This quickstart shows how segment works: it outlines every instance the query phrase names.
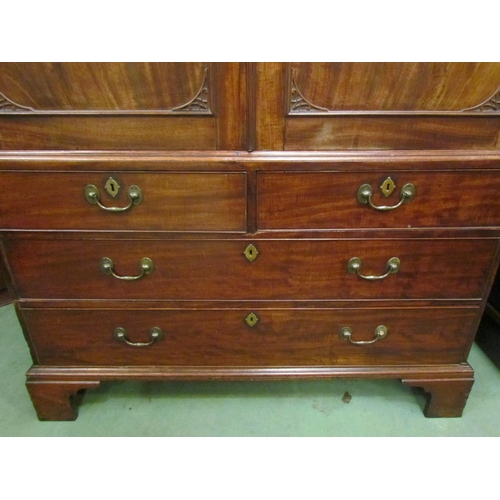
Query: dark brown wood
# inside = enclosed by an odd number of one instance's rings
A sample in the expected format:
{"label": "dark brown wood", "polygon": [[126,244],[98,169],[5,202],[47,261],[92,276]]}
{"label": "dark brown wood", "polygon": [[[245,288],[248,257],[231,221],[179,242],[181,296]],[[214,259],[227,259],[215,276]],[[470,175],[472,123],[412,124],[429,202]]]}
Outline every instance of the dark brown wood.
{"label": "dark brown wood", "polygon": [[410,386],[422,388],[427,394],[427,401],[424,410],[425,417],[461,417],[474,381],[473,377],[460,379],[431,379],[427,380],[423,379],[403,379],[402,382]]}
{"label": "dark brown wood", "polygon": [[215,107],[217,111],[217,149],[222,150],[246,150],[248,147],[248,124],[246,119],[249,112],[248,108],[247,87],[249,80],[246,74],[247,66],[245,63],[218,63],[211,65],[213,72],[218,72],[214,85],[217,98],[217,103]]}
{"label": "dark brown wood", "polygon": [[[285,91],[286,111],[282,119],[286,129],[284,142],[276,141],[275,149],[299,150],[358,149],[499,149],[498,135],[500,128],[500,63],[291,63],[282,66],[287,76],[288,84]],[[275,64],[268,71],[279,71]]]}
{"label": "dark brown wood", "polygon": [[[26,241],[15,239],[3,243],[10,258],[11,271],[18,295],[24,298],[77,299],[202,300],[250,300],[415,299],[480,299],[497,246],[496,240],[425,240],[331,240],[327,239],[295,240],[278,239],[253,241],[260,255],[251,263],[242,255],[251,240],[169,240],[162,241],[120,240],[59,240],[41,239]],[[101,272],[99,264],[102,257],[112,258],[118,275],[131,276],[139,274],[139,261],[145,256],[153,260],[155,270],[138,281],[123,281]],[[397,256],[401,262],[401,271],[382,280],[368,281],[348,272],[347,265],[352,256],[362,260],[362,274],[379,275],[386,273],[388,259]]]}
{"label": "dark brown wood", "polygon": [[62,63],[0,63],[0,92],[20,106],[32,108],[36,111],[114,111],[169,110],[186,104],[196,95],[203,82],[208,64],[195,62],[187,63]]}
{"label": "dark brown wood", "polygon": [[216,150],[215,120],[211,117],[159,116],[138,116],[132,119],[122,116],[69,116],[21,115],[4,116],[0,112],[0,149],[7,150],[23,149],[28,150],[56,149],[67,150],[114,150],[139,149],[155,150],[166,149],[188,150],[193,149]]}
{"label": "dark brown wood", "polygon": [[[258,175],[258,227],[265,230],[282,229],[330,229],[345,228],[360,229],[440,227],[500,226],[500,220],[500,171],[474,172],[421,172],[417,171],[395,172],[387,170],[385,172],[343,173],[330,172],[262,173]],[[372,201],[377,206],[394,206],[401,200],[400,191],[406,183],[412,183],[416,190],[416,197],[395,210],[380,212],[358,201],[357,192],[362,185],[369,184],[373,191]],[[389,176],[397,186],[389,197],[383,196],[380,187]]]}
{"label": "dark brown wood", "polygon": [[[0,181],[5,191],[4,206],[0,213],[0,229],[80,229],[109,230],[113,229],[142,231],[150,229],[168,231],[235,231],[244,232],[246,227],[246,179],[244,173],[218,173],[214,172],[141,174],[111,171],[104,173],[19,173],[0,172]],[[102,204],[107,207],[124,207],[129,204],[128,191],[130,186],[137,185],[143,192],[143,202],[125,212],[111,213],[87,202],[84,196],[84,187],[90,184],[95,185],[99,191]],[[121,186],[117,197],[112,197],[106,192],[105,185],[110,176]]]}
{"label": "dark brown wood", "polygon": [[[332,112],[336,111],[383,112],[398,111],[402,112],[423,111],[441,112],[446,111],[461,111],[475,108],[496,94],[500,86],[500,63],[457,62],[443,63],[404,62],[390,63],[343,62],[339,63],[299,63],[288,64],[287,72],[294,72],[294,80],[302,95],[313,104]],[[294,110],[306,114],[307,111],[303,106]],[[312,113],[320,110],[313,108]]]}
{"label": "dark brown wood", "polygon": [[446,364],[436,365],[406,365],[402,364],[393,366],[376,365],[372,366],[327,366],[269,367],[195,367],[189,366],[175,367],[161,366],[103,367],[81,366],[66,367],[56,366],[34,366],[30,368],[27,374],[30,380],[37,381],[69,381],[73,380],[86,381],[99,380],[103,381],[132,379],[144,381],[179,380],[201,380],[205,379],[222,380],[235,380],[256,379],[279,380],[294,377],[303,379],[326,378],[361,378],[430,379],[445,378],[449,380],[473,377],[473,370],[467,362],[453,365]]}
{"label": "dark brown wood", "polygon": [[[131,305],[128,311],[110,309],[102,310],[77,309],[71,310],[37,309],[24,309],[24,318],[42,365],[69,366],[87,365],[96,366],[135,366],[140,365],[193,366],[291,366],[435,364],[465,362],[464,351],[467,334],[477,314],[477,307],[463,308],[409,308],[283,309],[255,308],[250,305],[243,309],[216,308],[158,310],[138,309]],[[124,328],[130,342],[150,342],[150,328],[160,327],[165,338],[149,346],[130,346],[113,338],[113,332],[118,327]],[[388,336],[369,345],[355,345],[339,338],[342,327],[351,327],[354,341],[368,341],[374,338],[375,329],[382,324],[388,328]],[[245,318],[252,312],[258,316],[259,322],[252,328],[245,323]]]}
{"label": "dark brown wood", "polygon": [[335,116],[322,118],[308,117],[295,117],[286,119],[286,127],[287,133],[284,149],[309,151],[320,150],[349,150],[358,149],[362,150],[385,149],[397,150],[426,149],[452,149],[456,150],[479,149],[499,149],[500,116],[485,116],[477,114],[473,116],[431,116],[422,118],[417,116],[373,116],[365,117],[353,116],[341,117]]}
{"label": "dark brown wood", "polygon": [[9,288],[8,284],[10,284],[10,278],[7,271],[2,252],[0,250],[0,307],[9,304],[13,299],[11,292]]}
{"label": "dark brown wood", "polygon": [[46,381],[30,380],[28,377],[26,384],[29,394],[38,416],[39,420],[60,421],[68,421],[75,420],[78,415],[78,406],[81,402],[83,398],[83,394],[86,389],[90,389],[97,388],[101,382],[95,381]]}
{"label": "dark brown wood", "polygon": [[285,95],[284,90],[284,70],[281,64],[267,63],[256,63],[256,93],[257,97],[256,114],[256,148],[260,150],[282,150],[284,142],[284,99]]}
{"label": "dark brown wood", "polygon": [[246,149],[246,133],[244,129],[246,110],[244,63],[0,63],[0,149],[42,150],[47,149],[78,150],[121,149],[166,149],[187,150]]}
{"label": "dark brown wood", "polygon": [[247,115],[246,119],[247,141],[247,150],[252,153],[256,148],[256,127],[257,129],[256,120],[257,100],[256,75],[256,63],[248,62],[246,65],[245,71],[247,80],[246,84],[247,92]]}
{"label": "dark brown wood", "polygon": [[[460,416],[473,380],[473,371],[466,361],[500,256],[500,142],[500,63],[0,63],[0,179],[3,189],[0,222],[2,250],[18,316],[35,364],[28,372],[28,388],[41,419],[75,419],[72,395],[103,380],[209,380],[351,377],[398,378],[431,394],[427,416]],[[124,214],[109,214],[86,202],[82,191],[87,184],[97,185],[105,206],[125,206],[127,186],[140,185],[145,200]],[[375,204],[397,204],[401,187],[409,181],[416,186],[416,198],[394,211],[380,213],[358,203],[356,195],[361,184],[370,183]],[[101,257],[112,258],[117,275],[136,276],[143,256],[154,260],[154,272],[136,281],[122,281],[99,270]],[[382,275],[391,257],[399,257],[402,269],[382,280],[368,281],[347,271],[350,258],[360,257],[364,275]],[[149,342],[152,326],[162,327],[164,339],[149,346],[130,346],[112,337],[117,326],[124,327],[131,342]],[[354,341],[371,341],[379,324],[388,327],[388,337],[369,344],[353,344],[339,337],[340,328],[351,327]],[[111,175],[123,188],[115,200],[104,192],[104,185]],[[379,186],[390,175],[397,188],[388,198],[380,196]],[[258,258],[250,263],[243,254],[248,244],[258,247]],[[250,312],[260,317],[253,328],[244,322]]]}
{"label": "dark brown wood", "polygon": [[[388,366],[309,366],[287,367],[171,367],[150,366],[144,367],[32,367],[28,373],[29,380],[34,382],[59,381],[63,383],[73,381],[89,381],[93,383],[97,380],[124,380],[129,379],[145,381],[185,380],[280,380],[292,377],[305,379],[328,378],[353,378],[399,378],[411,386],[425,385],[436,390],[441,382],[441,387],[447,386],[451,392],[458,391],[456,395],[451,394],[442,399],[444,406],[438,406],[435,398],[433,405],[433,413],[442,413],[457,417],[465,403],[464,396],[473,377],[473,371],[467,363],[456,365],[438,365],[432,366],[420,365],[410,366],[406,365]],[[50,391],[50,385],[38,386],[43,395],[44,386]],[[426,412],[428,417],[432,416],[431,412]]]}
{"label": "dark brown wood", "polygon": [[95,171],[139,171],[143,172],[188,171],[218,171],[251,170],[280,172],[284,170],[292,172],[298,171],[369,172],[388,172],[416,170],[421,172],[430,171],[466,171],[499,170],[500,151],[441,151],[431,150],[409,151],[317,151],[313,152],[295,151],[256,151],[252,152],[224,151],[73,151],[0,151],[0,166],[2,171],[84,172]]}

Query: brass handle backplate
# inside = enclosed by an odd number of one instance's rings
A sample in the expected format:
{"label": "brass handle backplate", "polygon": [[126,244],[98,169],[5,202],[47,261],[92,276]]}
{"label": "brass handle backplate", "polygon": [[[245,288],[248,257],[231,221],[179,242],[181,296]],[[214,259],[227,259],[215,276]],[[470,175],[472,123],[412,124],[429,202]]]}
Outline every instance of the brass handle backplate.
{"label": "brass handle backplate", "polygon": [[383,325],[379,325],[375,330],[375,338],[371,340],[367,341],[352,341],[352,332],[351,328],[347,327],[343,327],[340,332],[340,338],[345,341],[349,341],[350,343],[358,345],[362,345],[371,344],[386,337],[388,333],[387,327]]}
{"label": "brass handle backplate", "polygon": [[410,183],[404,185],[400,192],[400,201],[396,205],[388,206],[377,206],[373,204],[372,199],[373,191],[372,187],[368,184],[363,184],[358,190],[357,194],[357,198],[360,204],[368,204],[373,208],[379,211],[388,211],[393,210],[399,207],[404,203],[408,202],[416,196],[416,190],[414,185]]}
{"label": "brass handle backplate", "polygon": [[108,257],[103,257],[100,261],[100,269],[104,274],[111,275],[116,278],[122,280],[129,281],[138,280],[144,276],[149,274],[154,270],[154,266],[152,260],[146,257],[145,257],[140,260],[140,274],[135,276],[123,276],[117,275],[114,271],[114,264],[112,260]]}
{"label": "brass handle backplate", "polygon": [[99,190],[95,185],[89,184],[84,189],[84,195],[87,202],[94,205],[98,205],[101,209],[110,212],[121,212],[129,210],[133,205],[139,205],[143,201],[143,197],[141,189],[135,185],[130,186],[128,192],[129,204],[124,207],[107,207],[101,204]]}
{"label": "brass handle backplate", "polygon": [[367,276],[360,273],[362,264],[361,260],[357,257],[353,257],[348,261],[347,268],[348,272],[352,274],[356,274],[360,277],[367,280],[378,280],[383,279],[387,277],[391,274],[395,274],[399,271],[401,264],[399,258],[395,257],[390,258],[387,263],[387,270],[385,274],[376,276],[372,275]]}
{"label": "brass handle backplate", "polygon": [[131,346],[138,347],[144,347],[152,345],[155,342],[163,339],[164,337],[162,330],[160,328],[156,327],[151,328],[150,333],[151,340],[148,342],[132,342],[127,339],[126,334],[126,330],[122,327],[117,327],[114,331],[114,338],[119,341]]}

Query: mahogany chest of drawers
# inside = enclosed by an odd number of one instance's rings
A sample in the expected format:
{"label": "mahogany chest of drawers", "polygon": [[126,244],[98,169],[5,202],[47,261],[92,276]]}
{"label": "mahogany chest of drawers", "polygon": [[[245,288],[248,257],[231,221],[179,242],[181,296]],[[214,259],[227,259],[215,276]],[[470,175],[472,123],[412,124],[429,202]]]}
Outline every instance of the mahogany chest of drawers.
{"label": "mahogany chest of drawers", "polygon": [[40,420],[76,419],[76,394],[110,380],[267,379],[333,377],[398,378],[429,393],[426,416],[460,416],[473,383],[473,370],[466,361],[499,261],[500,215],[500,63],[1,63],[0,68],[0,178],[3,189],[0,224],[5,273],[34,362],[27,375],[27,387]]}

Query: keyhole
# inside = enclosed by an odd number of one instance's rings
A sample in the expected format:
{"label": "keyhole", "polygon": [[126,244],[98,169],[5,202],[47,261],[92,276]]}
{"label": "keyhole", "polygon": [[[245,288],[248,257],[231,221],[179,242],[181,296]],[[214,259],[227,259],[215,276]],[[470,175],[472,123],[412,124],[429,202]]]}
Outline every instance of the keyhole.
{"label": "keyhole", "polygon": [[248,245],[244,252],[245,257],[251,262],[252,262],[257,258],[259,253],[255,246],[254,247],[252,244]]}
{"label": "keyhole", "polygon": [[105,188],[109,195],[113,197],[116,197],[120,189],[120,185],[117,183],[118,182],[111,177],[110,177],[106,183]]}

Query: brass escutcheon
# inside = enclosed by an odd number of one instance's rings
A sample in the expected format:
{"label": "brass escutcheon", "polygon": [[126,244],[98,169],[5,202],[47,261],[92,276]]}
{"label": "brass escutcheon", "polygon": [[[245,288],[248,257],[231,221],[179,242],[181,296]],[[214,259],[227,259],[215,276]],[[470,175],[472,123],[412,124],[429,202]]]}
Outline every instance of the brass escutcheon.
{"label": "brass escutcheon", "polygon": [[396,187],[395,183],[394,182],[391,178],[392,177],[388,177],[382,184],[380,188],[384,196],[386,197],[390,196]]}
{"label": "brass escutcheon", "polygon": [[120,186],[116,180],[111,177],[110,177],[104,186],[108,194],[114,198],[115,197],[116,197],[120,189]]}
{"label": "brass escutcheon", "polygon": [[254,245],[250,244],[246,247],[246,248],[244,252],[243,252],[248,261],[253,262],[257,258],[259,253],[257,249]]}
{"label": "brass escutcheon", "polygon": [[253,327],[259,322],[259,319],[256,314],[252,313],[251,313],[246,316],[245,321],[248,326]]}

